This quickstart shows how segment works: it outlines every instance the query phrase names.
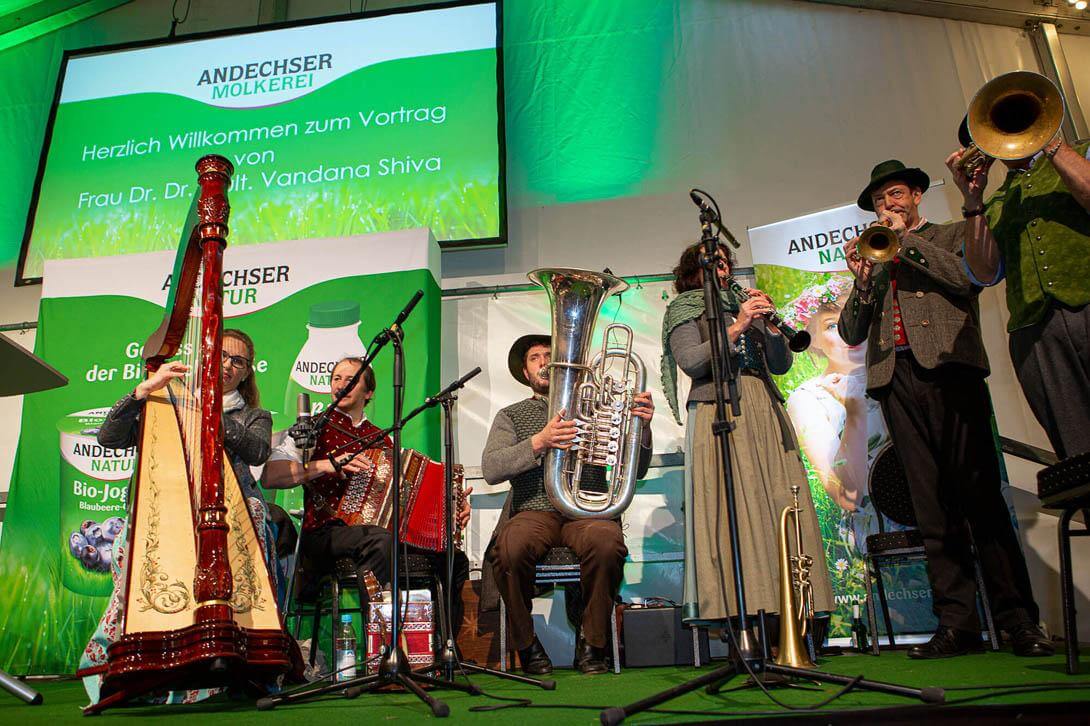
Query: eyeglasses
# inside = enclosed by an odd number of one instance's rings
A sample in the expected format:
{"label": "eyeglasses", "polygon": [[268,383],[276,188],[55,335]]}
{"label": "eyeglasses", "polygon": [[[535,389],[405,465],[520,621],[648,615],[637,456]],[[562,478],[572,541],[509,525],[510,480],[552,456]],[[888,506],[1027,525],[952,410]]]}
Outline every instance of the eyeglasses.
{"label": "eyeglasses", "polygon": [[241,356],[230,355],[224,351],[222,354],[222,361],[225,366],[230,366],[236,369],[245,369],[250,365],[251,361]]}

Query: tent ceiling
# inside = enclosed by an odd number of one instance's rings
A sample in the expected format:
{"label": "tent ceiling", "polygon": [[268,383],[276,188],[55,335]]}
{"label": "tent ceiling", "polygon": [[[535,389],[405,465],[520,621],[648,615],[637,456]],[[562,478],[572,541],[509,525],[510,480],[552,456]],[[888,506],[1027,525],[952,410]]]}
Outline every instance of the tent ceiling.
{"label": "tent ceiling", "polygon": [[809,0],[807,1],[877,10],[882,10],[1017,27],[1023,27],[1034,22],[1051,22],[1056,24],[1059,32],[1090,35],[1090,10],[1076,10],[1065,0]]}

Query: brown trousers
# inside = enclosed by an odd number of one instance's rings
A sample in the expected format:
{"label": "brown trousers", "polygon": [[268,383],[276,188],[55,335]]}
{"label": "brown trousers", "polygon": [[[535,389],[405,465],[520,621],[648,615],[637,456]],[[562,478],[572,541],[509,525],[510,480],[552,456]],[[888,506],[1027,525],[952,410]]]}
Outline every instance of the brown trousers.
{"label": "brown trousers", "polygon": [[530,604],[534,593],[535,566],[551,547],[566,546],[573,551],[581,563],[581,583],[584,605],[582,620],[582,635],[590,645],[601,648],[606,647],[611,610],[621,582],[627,550],[619,523],[611,520],[568,520],[556,512],[524,511],[513,515],[497,534],[493,546],[488,555],[500,594],[506,604],[510,626],[510,646],[518,651],[528,647],[535,638]]}

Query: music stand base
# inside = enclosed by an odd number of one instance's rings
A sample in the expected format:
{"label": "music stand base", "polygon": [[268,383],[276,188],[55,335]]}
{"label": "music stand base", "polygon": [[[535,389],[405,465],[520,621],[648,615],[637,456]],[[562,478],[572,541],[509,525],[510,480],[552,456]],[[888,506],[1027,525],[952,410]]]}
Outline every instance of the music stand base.
{"label": "music stand base", "polygon": [[29,705],[39,705],[43,702],[43,698],[41,694],[27,685],[22,681],[12,676],[5,671],[0,670],[0,687],[19,698]]}

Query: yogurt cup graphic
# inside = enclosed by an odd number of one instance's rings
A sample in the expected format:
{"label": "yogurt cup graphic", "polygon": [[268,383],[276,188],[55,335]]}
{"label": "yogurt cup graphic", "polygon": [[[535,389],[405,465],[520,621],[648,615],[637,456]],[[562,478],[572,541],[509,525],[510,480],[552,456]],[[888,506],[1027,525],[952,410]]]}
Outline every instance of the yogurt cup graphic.
{"label": "yogurt cup graphic", "polygon": [[112,449],[101,446],[95,437],[108,412],[109,408],[96,408],[69,414],[58,422],[60,453],[60,514],[62,557],[62,581],[65,587],[79,594],[101,596],[108,595],[112,587],[110,568],[114,542],[124,527],[130,478],[135,466],[135,446],[125,449]]}

